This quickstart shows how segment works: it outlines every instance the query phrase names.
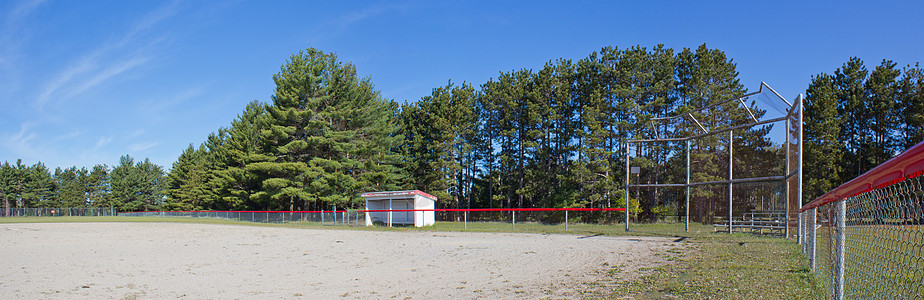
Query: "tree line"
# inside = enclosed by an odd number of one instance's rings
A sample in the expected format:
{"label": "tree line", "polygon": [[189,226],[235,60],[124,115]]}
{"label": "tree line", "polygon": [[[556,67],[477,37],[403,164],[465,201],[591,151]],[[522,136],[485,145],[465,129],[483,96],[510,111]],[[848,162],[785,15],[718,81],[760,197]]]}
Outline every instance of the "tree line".
{"label": "tree line", "polygon": [[821,73],[812,77],[806,95],[804,119],[805,126],[804,157],[805,175],[803,199],[809,201],[873,168],[914,145],[924,140],[924,70],[917,64],[899,69],[894,61],[883,60],[870,71],[859,58],[853,57],[831,74]]}
{"label": "tree line", "polygon": [[[379,95],[368,78],[359,79],[352,64],[338,61],[336,55],[309,48],[291,56],[274,77],[276,88],[271,103],[251,102],[228,127],[220,128],[197,147],[190,145],[174,164],[169,175],[165,209],[289,209],[326,210],[362,207],[361,192],[416,188],[437,195],[440,207],[622,207],[626,201],[624,194],[624,144],[627,138],[646,137],[669,128],[653,128],[647,125],[652,117],[682,113],[745,94],[733,61],[721,51],[704,46],[678,51],[659,45],[651,49],[606,47],[578,61],[562,59],[547,62],[541,70],[524,69],[504,72],[480,85],[450,82],[417,101],[400,105]],[[638,146],[635,164],[649,164],[640,179],[651,184],[681,178],[677,169],[659,168],[657,160],[677,159],[676,147]],[[699,113],[707,129],[749,122],[736,102]],[[695,162],[705,167],[694,175],[699,181],[721,176],[721,159],[709,154],[721,143],[716,140],[694,145]],[[769,126],[748,129],[735,140],[743,149],[764,155],[780,155],[767,137]],[[634,212],[650,215],[665,204],[655,194],[631,199]],[[759,117],[766,113],[751,103],[747,105]],[[692,128],[677,126],[669,129],[691,132]]]}
{"label": "tree line", "polygon": [[0,167],[0,198],[4,207],[29,208],[88,207],[108,207],[123,211],[153,210],[159,208],[163,197],[165,174],[163,168],[147,160],[135,162],[132,157],[126,155],[121,157],[119,165],[112,167],[102,164],[95,165],[92,169],[72,167],[64,169],[59,167],[52,171],[40,162],[30,166],[24,165],[20,159],[14,163],[4,162]]}
{"label": "tree line", "polygon": [[[71,168],[51,172],[40,163],[32,166],[6,163],[0,169],[0,183],[4,198],[19,207],[111,206],[123,210],[328,210],[363,207],[362,192],[407,189],[418,189],[437,195],[443,208],[622,207],[629,201],[631,212],[645,220],[678,213],[682,206],[669,189],[639,189],[625,199],[625,152],[632,151],[632,165],[642,167],[636,178],[640,183],[683,183],[685,178],[683,143],[637,144],[626,150],[626,140],[670,134],[684,136],[751,122],[767,113],[753,102],[709,106],[748,93],[739,81],[735,62],[721,51],[704,46],[675,50],[659,45],[650,49],[638,46],[627,48],[605,47],[579,60],[560,59],[549,61],[539,70],[523,69],[504,72],[479,85],[449,81],[418,101],[401,104],[381,96],[369,78],[359,78],[353,64],[338,60],[337,55],[310,48],[292,55],[272,78],[277,86],[269,102],[251,101],[230,124],[210,134],[201,145],[187,147],[167,173],[147,160],[137,163],[126,155],[114,169],[100,164],[91,170]],[[888,60],[869,73],[856,57],[831,74],[813,76],[805,100],[805,201],[879,164],[924,137],[924,100],[921,95],[922,71],[917,65],[899,70]],[[771,124],[736,130],[731,142],[735,150],[735,173],[738,178],[782,173],[785,146],[770,142]],[[697,140],[691,148],[692,183],[727,179],[727,136],[716,135]],[[694,219],[703,220],[717,214],[723,205],[710,204],[722,191],[701,187],[693,191]],[[654,117],[675,116],[691,112],[700,124],[652,122]]]}

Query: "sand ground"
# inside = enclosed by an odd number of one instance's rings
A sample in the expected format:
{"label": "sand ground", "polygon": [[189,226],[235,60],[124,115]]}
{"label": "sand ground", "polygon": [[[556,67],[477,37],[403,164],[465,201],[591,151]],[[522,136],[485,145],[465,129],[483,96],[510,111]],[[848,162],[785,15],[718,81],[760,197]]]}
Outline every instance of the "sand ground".
{"label": "sand ground", "polygon": [[0,224],[0,299],[54,298],[131,299],[171,298],[206,299],[327,299],[358,298],[369,299],[580,298],[581,283],[593,281],[617,266],[621,277],[632,277],[636,270],[664,265],[665,251],[680,247],[669,238],[454,232],[314,230],[310,229],[174,223],[42,223],[38,224]]}

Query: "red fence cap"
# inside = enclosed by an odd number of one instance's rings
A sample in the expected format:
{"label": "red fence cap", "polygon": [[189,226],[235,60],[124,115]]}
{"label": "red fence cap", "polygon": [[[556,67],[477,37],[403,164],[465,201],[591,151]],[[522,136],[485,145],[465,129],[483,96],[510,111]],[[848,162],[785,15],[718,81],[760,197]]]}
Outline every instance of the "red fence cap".
{"label": "red fence cap", "polygon": [[828,192],[805,205],[800,209],[803,211],[821,206],[831,202],[855,196],[872,190],[886,187],[902,181],[906,179],[921,176],[924,171],[924,140],[899,155],[892,158],[884,163]]}

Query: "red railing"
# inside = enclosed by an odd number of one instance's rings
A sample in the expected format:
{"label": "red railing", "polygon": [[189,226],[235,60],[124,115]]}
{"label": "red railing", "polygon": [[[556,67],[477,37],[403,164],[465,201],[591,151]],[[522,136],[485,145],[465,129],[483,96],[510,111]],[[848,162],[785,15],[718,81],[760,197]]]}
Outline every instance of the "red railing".
{"label": "red railing", "polygon": [[801,208],[802,212],[814,208],[839,200],[851,197],[876,189],[884,188],[902,181],[909,178],[917,177],[924,174],[924,142],[921,142],[895,157],[865,173],[843,184],[821,196],[815,199]]}

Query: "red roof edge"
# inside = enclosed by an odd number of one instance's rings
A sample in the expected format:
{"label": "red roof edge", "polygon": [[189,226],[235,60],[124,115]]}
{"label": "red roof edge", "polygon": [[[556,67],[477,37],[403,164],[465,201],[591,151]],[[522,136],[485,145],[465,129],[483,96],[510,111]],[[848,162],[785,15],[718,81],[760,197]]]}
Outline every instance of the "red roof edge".
{"label": "red roof edge", "polygon": [[420,195],[431,200],[435,201],[439,200],[434,196],[419,190],[404,190],[402,191],[392,191],[374,192],[370,192],[361,194],[361,197],[367,198],[370,197],[395,196],[400,195]]}
{"label": "red roof edge", "polygon": [[800,209],[803,211],[821,206],[836,201],[861,194],[876,189],[884,188],[902,181],[906,179],[924,175],[924,140],[899,155],[892,158],[884,163],[828,192],[805,205]]}

